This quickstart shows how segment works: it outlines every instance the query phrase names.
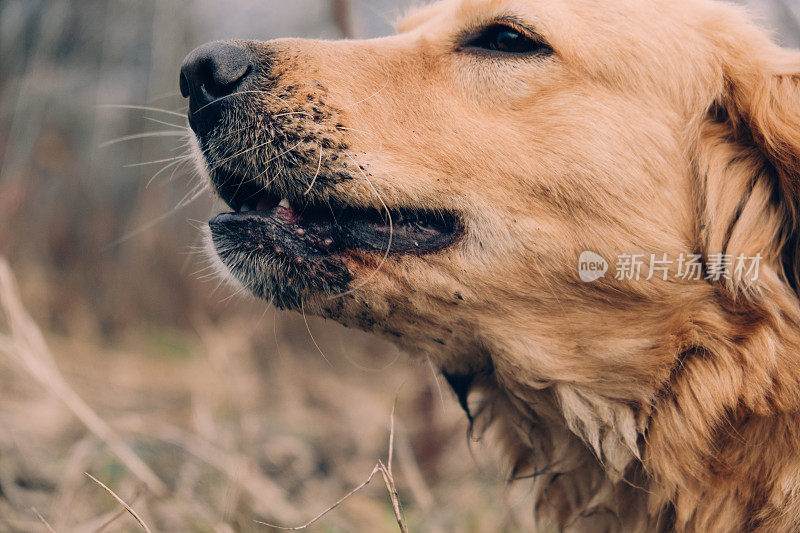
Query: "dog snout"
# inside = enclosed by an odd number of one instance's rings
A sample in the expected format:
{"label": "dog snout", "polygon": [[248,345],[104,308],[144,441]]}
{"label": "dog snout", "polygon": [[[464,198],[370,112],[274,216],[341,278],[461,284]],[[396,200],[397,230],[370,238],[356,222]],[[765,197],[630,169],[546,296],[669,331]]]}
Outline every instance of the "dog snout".
{"label": "dog snout", "polygon": [[212,105],[216,100],[233,94],[253,72],[251,55],[248,50],[234,44],[218,41],[205,44],[195,49],[184,59],[180,74],[180,89],[183,96],[190,99],[189,114],[189,121],[192,128],[199,136],[209,132],[219,119],[220,113],[216,106]]}

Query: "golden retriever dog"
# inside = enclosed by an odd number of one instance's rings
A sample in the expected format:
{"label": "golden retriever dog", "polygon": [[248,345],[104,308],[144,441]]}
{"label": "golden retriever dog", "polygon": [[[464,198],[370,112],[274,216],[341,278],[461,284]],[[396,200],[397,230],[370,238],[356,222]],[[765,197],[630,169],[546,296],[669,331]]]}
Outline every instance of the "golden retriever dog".
{"label": "golden retriever dog", "polygon": [[446,0],[414,11],[399,26],[397,35],[373,40],[325,41],[286,39],[267,42],[231,41],[205,44],[186,57],[180,78],[201,167],[231,210],[210,220],[209,240],[220,269],[242,287],[282,308],[318,315],[383,336],[441,368],[478,431],[494,429],[511,463],[513,479],[533,479],[534,510],[542,531],[800,532],[800,97],[800,53],[778,48],[738,7],[707,0]]}

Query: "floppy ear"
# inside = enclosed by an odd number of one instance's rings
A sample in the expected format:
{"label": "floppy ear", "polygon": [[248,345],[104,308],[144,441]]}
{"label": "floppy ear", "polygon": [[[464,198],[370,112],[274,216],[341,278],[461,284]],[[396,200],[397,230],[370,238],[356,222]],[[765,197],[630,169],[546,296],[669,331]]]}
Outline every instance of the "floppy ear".
{"label": "floppy ear", "polygon": [[779,48],[763,39],[737,44],[741,51],[728,57],[723,70],[721,89],[703,128],[699,164],[705,176],[705,211],[700,232],[707,261],[716,253],[734,259],[738,257],[759,257],[759,270],[724,282],[732,289],[752,294],[758,292],[755,276],[765,283],[771,277],[774,282],[786,284],[796,293],[800,288],[800,53]]}

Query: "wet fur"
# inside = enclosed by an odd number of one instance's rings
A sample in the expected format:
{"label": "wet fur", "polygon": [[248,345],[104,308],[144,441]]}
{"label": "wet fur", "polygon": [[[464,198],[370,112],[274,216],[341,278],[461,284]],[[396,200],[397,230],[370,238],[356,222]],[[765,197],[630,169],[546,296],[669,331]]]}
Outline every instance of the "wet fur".
{"label": "wet fur", "polygon": [[[310,286],[308,272],[293,272],[268,258],[260,270],[237,268],[223,250],[223,260],[236,279],[267,299],[288,294],[287,305],[386,336],[413,353],[431,358],[445,373],[478,430],[494,433],[510,458],[512,479],[532,479],[535,511],[543,531],[796,531],[800,526],[800,301],[797,296],[800,199],[800,53],[778,49],[738,8],[705,0],[557,0],[447,0],[409,15],[397,37],[371,41],[326,42],[290,40],[250,44],[268,64],[262,88],[281,99],[240,96],[223,129],[249,128],[206,147],[207,163],[271,139],[274,143],[231,160],[250,177],[268,175],[272,186],[293,198],[301,198],[321,167],[311,194],[320,201],[341,200],[377,208],[385,204],[455,212],[464,218],[465,233],[458,245],[426,257],[391,256],[384,264],[373,254],[353,252],[342,257],[353,293],[331,299],[340,287]],[[609,259],[623,253],[763,255],[758,281],[661,280],[580,282],[576,261],[582,250],[594,250]],[[530,19],[556,51],[556,59],[526,64],[474,59],[453,48],[452,36],[492,14],[511,12]],[[287,110],[309,113],[272,118]]]}

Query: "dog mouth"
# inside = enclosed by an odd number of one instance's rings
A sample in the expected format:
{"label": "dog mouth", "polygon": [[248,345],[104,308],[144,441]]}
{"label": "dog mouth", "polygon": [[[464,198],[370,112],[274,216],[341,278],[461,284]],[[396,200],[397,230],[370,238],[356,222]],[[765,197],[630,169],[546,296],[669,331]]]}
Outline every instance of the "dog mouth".
{"label": "dog mouth", "polygon": [[209,223],[215,241],[223,237],[229,247],[233,238],[241,252],[280,259],[298,265],[318,263],[321,259],[353,255],[348,252],[370,252],[388,255],[424,255],[439,251],[453,244],[461,233],[461,224],[458,217],[451,213],[412,208],[387,208],[361,207],[336,199],[318,202],[301,194],[291,200],[275,192],[241,182],[237,188],[217,186],[217,191],[232,211],[216,215]]}

